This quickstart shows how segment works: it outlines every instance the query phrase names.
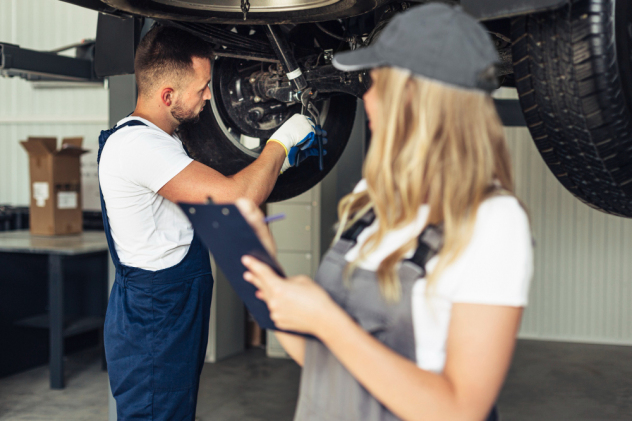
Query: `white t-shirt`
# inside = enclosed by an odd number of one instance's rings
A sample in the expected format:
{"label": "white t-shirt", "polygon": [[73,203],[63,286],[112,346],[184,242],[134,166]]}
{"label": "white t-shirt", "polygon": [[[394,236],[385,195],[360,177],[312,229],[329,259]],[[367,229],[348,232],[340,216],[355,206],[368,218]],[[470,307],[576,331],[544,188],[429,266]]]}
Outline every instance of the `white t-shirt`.
{"label": "white t-shirt", "polygon": [[[415,339],[417,364],[420,368],[438,373],[443,371],[446,358],[446,344],[453,303],[471,303],[521,307],[527,304],[529,287],[533,271],[532,241],[527,214],[513,196],[495,196],[484,201],[479,207],[472,237],[469,244],[453,264],[445,269],[430,293],[426,295],[426,278],[420,279],[414,284],[411,297],[401,297],[412,300],[412,314]],[[412,238],[417,237],[425,224],[429,211],[428,205],[421,205],[417,219],[408,226],[387,234],[378,249],[362,260],[358,266],[375,272],[383,259]],[[357,244],[345,256],[346,261],[353,261],[358,255],[361,246],[378,227],[377,220],[360,234]],[[430,274],[439,260],[437,255],[428,262],[426,269]],[[366,181],[362,180],[356,187],[355,191],[366,190]],[[407,257],[412,257],[412,250]]]}
{"label": "white t-shirt", "polygon": [[191,224],[178,206],[156,193],[170,180],[193,161],[187,155],[179,138],[168,134],[149,121],[138,117],[126,117],[116,124],[120,125],[132,119],[140,120],[148,126],[130,126],[122,128],[109,137],[103,149],[99,166],[99,181],[106,205],[111,232],[120,261],[123,265],[154,271],[170,267],[180,262],[187,253],[193,237],[193,230]]}

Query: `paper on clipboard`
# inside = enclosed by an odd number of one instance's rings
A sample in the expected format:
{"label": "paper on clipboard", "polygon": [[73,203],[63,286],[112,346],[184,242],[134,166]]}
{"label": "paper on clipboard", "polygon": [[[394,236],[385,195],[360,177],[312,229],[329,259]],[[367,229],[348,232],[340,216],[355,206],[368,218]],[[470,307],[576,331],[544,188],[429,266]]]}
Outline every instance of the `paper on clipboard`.
{"label": "paper on clipboard", "polygon": [[279,275],[285,277],[284,273],[278,262],[269,255],[249,224],[243,217],[237,207],[231,204],[198,204],[178,203],[181,208],[192,223],[195,233],[208,248],[230,283],[261,328],[278,330],[270,318],[269,311],[266,304],[255,296],[256,288],[242,278],[246,269],[241,262],[242,255],[250,255],[267,264]]}

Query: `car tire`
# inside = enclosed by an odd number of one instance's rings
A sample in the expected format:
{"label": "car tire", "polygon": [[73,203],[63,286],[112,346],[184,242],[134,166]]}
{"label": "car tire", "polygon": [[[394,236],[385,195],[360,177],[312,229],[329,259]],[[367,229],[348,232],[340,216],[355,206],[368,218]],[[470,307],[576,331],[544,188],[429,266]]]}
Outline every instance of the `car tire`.
{"label": "car tire", "polygon": [[[327,152],[323,159],[323,170],[319,170],[319,162],[317,157],[308,158],[297,167],[291,168],[280,175],[273,190],[266,202],[276,202],[289,199],[299,195],[313,187],[325,177],[334,166],[342,154],[352,132],[356,109],[357,99],[350,95],[341,94],[331,97],[328,104],[327,117],[324,122],[323,129],[327,131],[328,142],[324,148]],[[227,176],[233,175],[243,169],[254,161],[258,155],[244,150],[243,146],[238,145],[225,131],[225,123],[215,107],[206,106],[200,116],[200,121],[193,125],[184,126],[180,135],[191,157]]]}
{"label": "car tire", "polygon": [[626,0],[573,0],[561,9],[518,17],[512,21],[512,53],[516,85],[526,122],[537,148],[550,169],[560,182],[574,195],[592,207],[616,215],[632,218],[632,3]]}

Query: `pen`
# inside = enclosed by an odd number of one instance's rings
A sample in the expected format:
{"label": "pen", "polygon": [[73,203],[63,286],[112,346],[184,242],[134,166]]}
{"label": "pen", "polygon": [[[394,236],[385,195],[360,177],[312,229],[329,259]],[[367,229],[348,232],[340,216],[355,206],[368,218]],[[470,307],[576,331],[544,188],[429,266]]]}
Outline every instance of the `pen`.
{"label": "pen", "polygon": [[283,219],[286,217],[285,213],[280,213],[275,215],[269,216],[264,218],[264,223],[268,223]]}

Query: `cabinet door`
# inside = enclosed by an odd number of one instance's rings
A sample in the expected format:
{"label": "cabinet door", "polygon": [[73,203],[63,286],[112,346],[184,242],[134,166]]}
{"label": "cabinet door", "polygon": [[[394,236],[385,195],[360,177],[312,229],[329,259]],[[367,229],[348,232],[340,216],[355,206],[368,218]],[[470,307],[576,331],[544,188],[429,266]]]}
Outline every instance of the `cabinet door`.
{"label": "cabinet door", "polygon": [[275,239],[279,252],[283,251],[302,252],[312,252],[313,244],[312,238],[313,234],[313,208],[311,204],[299,204],[283,203],[268,206],[268,214],[285,213],[286,217],[284,220],[273,222],[270,226],[272,234]]}
{"label": "cabinet door", "polygon": [[285,272],[287,276],[306,275],[311,277],[314,275],[313,256],[311,252],[296,253],[292,252],[278,252],[278,259]]}

